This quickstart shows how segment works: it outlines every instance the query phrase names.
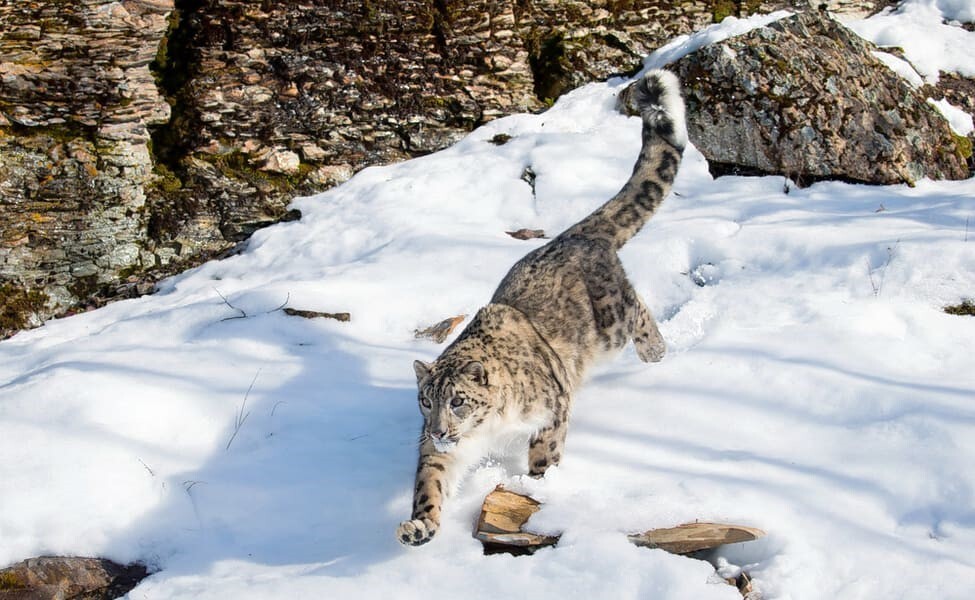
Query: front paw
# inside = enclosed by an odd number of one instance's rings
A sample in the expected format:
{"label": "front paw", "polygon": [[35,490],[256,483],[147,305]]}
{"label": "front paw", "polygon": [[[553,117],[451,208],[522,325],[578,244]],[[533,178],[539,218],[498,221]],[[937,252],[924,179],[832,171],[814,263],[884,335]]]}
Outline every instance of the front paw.
{"label": "front paw", "polygon": [[635,340],[634,345],[638,356],[642,362],[649,363],[653,363],[660,362],[664,357],[666,353],[666,346],[661,339],[659,342],[652,342],[645,340]]}
{"label": "front paw", "polygon": [[436,533],[437,527],[433,522],[427,519],[413,519],[411,520],[402,522],[397,529],[396,535],[398,540],[405,545],[420,546],[430,541]]}

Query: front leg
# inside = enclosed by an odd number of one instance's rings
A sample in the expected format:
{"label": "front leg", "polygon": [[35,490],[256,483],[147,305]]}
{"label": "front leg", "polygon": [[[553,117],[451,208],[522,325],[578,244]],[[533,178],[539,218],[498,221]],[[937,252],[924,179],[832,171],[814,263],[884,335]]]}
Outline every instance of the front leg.
{"label": "front leg", "polygon": [[416,546],[429,542],[435,534],[440,525],[442,505],[450,484],[450,477],[454,464],[454,456],[450,453],[437,452],[430,440],[424,440],[420,447],[420,455],[416,475],[416,479],[411,520],[400,523],[396,534],[401,543]]}
{"label": "front leg", "polygon": [[533,436],[529,446],[529,475],[538,478],[542,477],[549,466],[557,465],[561,458],[567,431],[568,407],[568,398],[561,397],[558,402],[553,420],[550,425],[540,430]]}

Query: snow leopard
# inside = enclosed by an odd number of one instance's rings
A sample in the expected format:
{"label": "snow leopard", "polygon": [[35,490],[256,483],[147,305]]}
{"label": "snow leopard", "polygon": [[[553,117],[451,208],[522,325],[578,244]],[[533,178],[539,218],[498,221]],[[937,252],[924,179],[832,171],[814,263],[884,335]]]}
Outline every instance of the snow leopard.
{"label": "snow leopard", "polygon": [[688,139],[679,79],[668,71],[652,70],[642,77],[628,94],[628,102],[638,110],[642,121],[642,146],[631,176],[619,192],[589,215],[517,262],[502,280],[490,300],[433,363],[414,362],[419,406],[423,419],[411,517],[397,526],[396,537],[404,544],[417,546],[429,542],[439,529],[444,499],[467,470],[514,436],[528,437],[528,474],[539,478],[562,458],[573,394],[593,362],[632,341],[640,360],[657,363],[665,354],[665,344],[654,318],[629,281],[616,252],[645,225],[671,189]]}

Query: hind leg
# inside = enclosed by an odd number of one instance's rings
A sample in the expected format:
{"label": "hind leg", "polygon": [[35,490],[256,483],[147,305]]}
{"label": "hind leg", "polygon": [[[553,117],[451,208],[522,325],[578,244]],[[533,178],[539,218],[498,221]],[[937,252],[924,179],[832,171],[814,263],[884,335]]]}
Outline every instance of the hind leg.
{"label": "hind leg", "polygon": [[659,362],[663,357],[666,351],[666,345],[660,333],[657,325],[652,315],[640,298],[634,293],[635,301],[634,309],[636,313],[633,323],[633,342],[637,353],[640,359],[645,362]]}

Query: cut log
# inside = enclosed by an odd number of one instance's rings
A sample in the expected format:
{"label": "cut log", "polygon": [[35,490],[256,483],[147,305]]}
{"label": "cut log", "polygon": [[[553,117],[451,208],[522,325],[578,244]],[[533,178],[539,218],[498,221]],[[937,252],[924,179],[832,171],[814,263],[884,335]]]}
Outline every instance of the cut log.
{"label": "cut log", "polygon": [[540,503],[532,498],[506,490],[500,485],[485,498],[474,535],[488,550],[492,544],[494,549],[503,550],[505,546],[526,549],[533,549],[554,545],[560,537],[527,532],[522,529],[532,514],[539,510]]}
{"label": "cut log", "polygon": [[[527,496],[506,490],[500,485],[485,498],[474,534],[485,546],[486,551],[509,551],[517,553],[529,552],[542,547],[554,545],[559,539],[559,535],[546,535],[527,531],[524,526],[532,515],[540,509],[541,505],[538,501]],[[688,523],[671,528],[657,529],[627,536],[631,542],[642,547],[658,548],[674,554],[686,554],[723,545],[753,540],[764,536],[765,532],[759,529],[745,526],[713,523]]]}
{"label": "cut log", "polygon": [[638,546],[652,548],[659,548],[674,554],[686,554],[701,550],[714,548],[723,545],[754,540],[766,535],[764,531],[756,528],[737,525],[699,522],[680,525],[676,527],[650,530],[643,533],[629,535],[628,539]]}

